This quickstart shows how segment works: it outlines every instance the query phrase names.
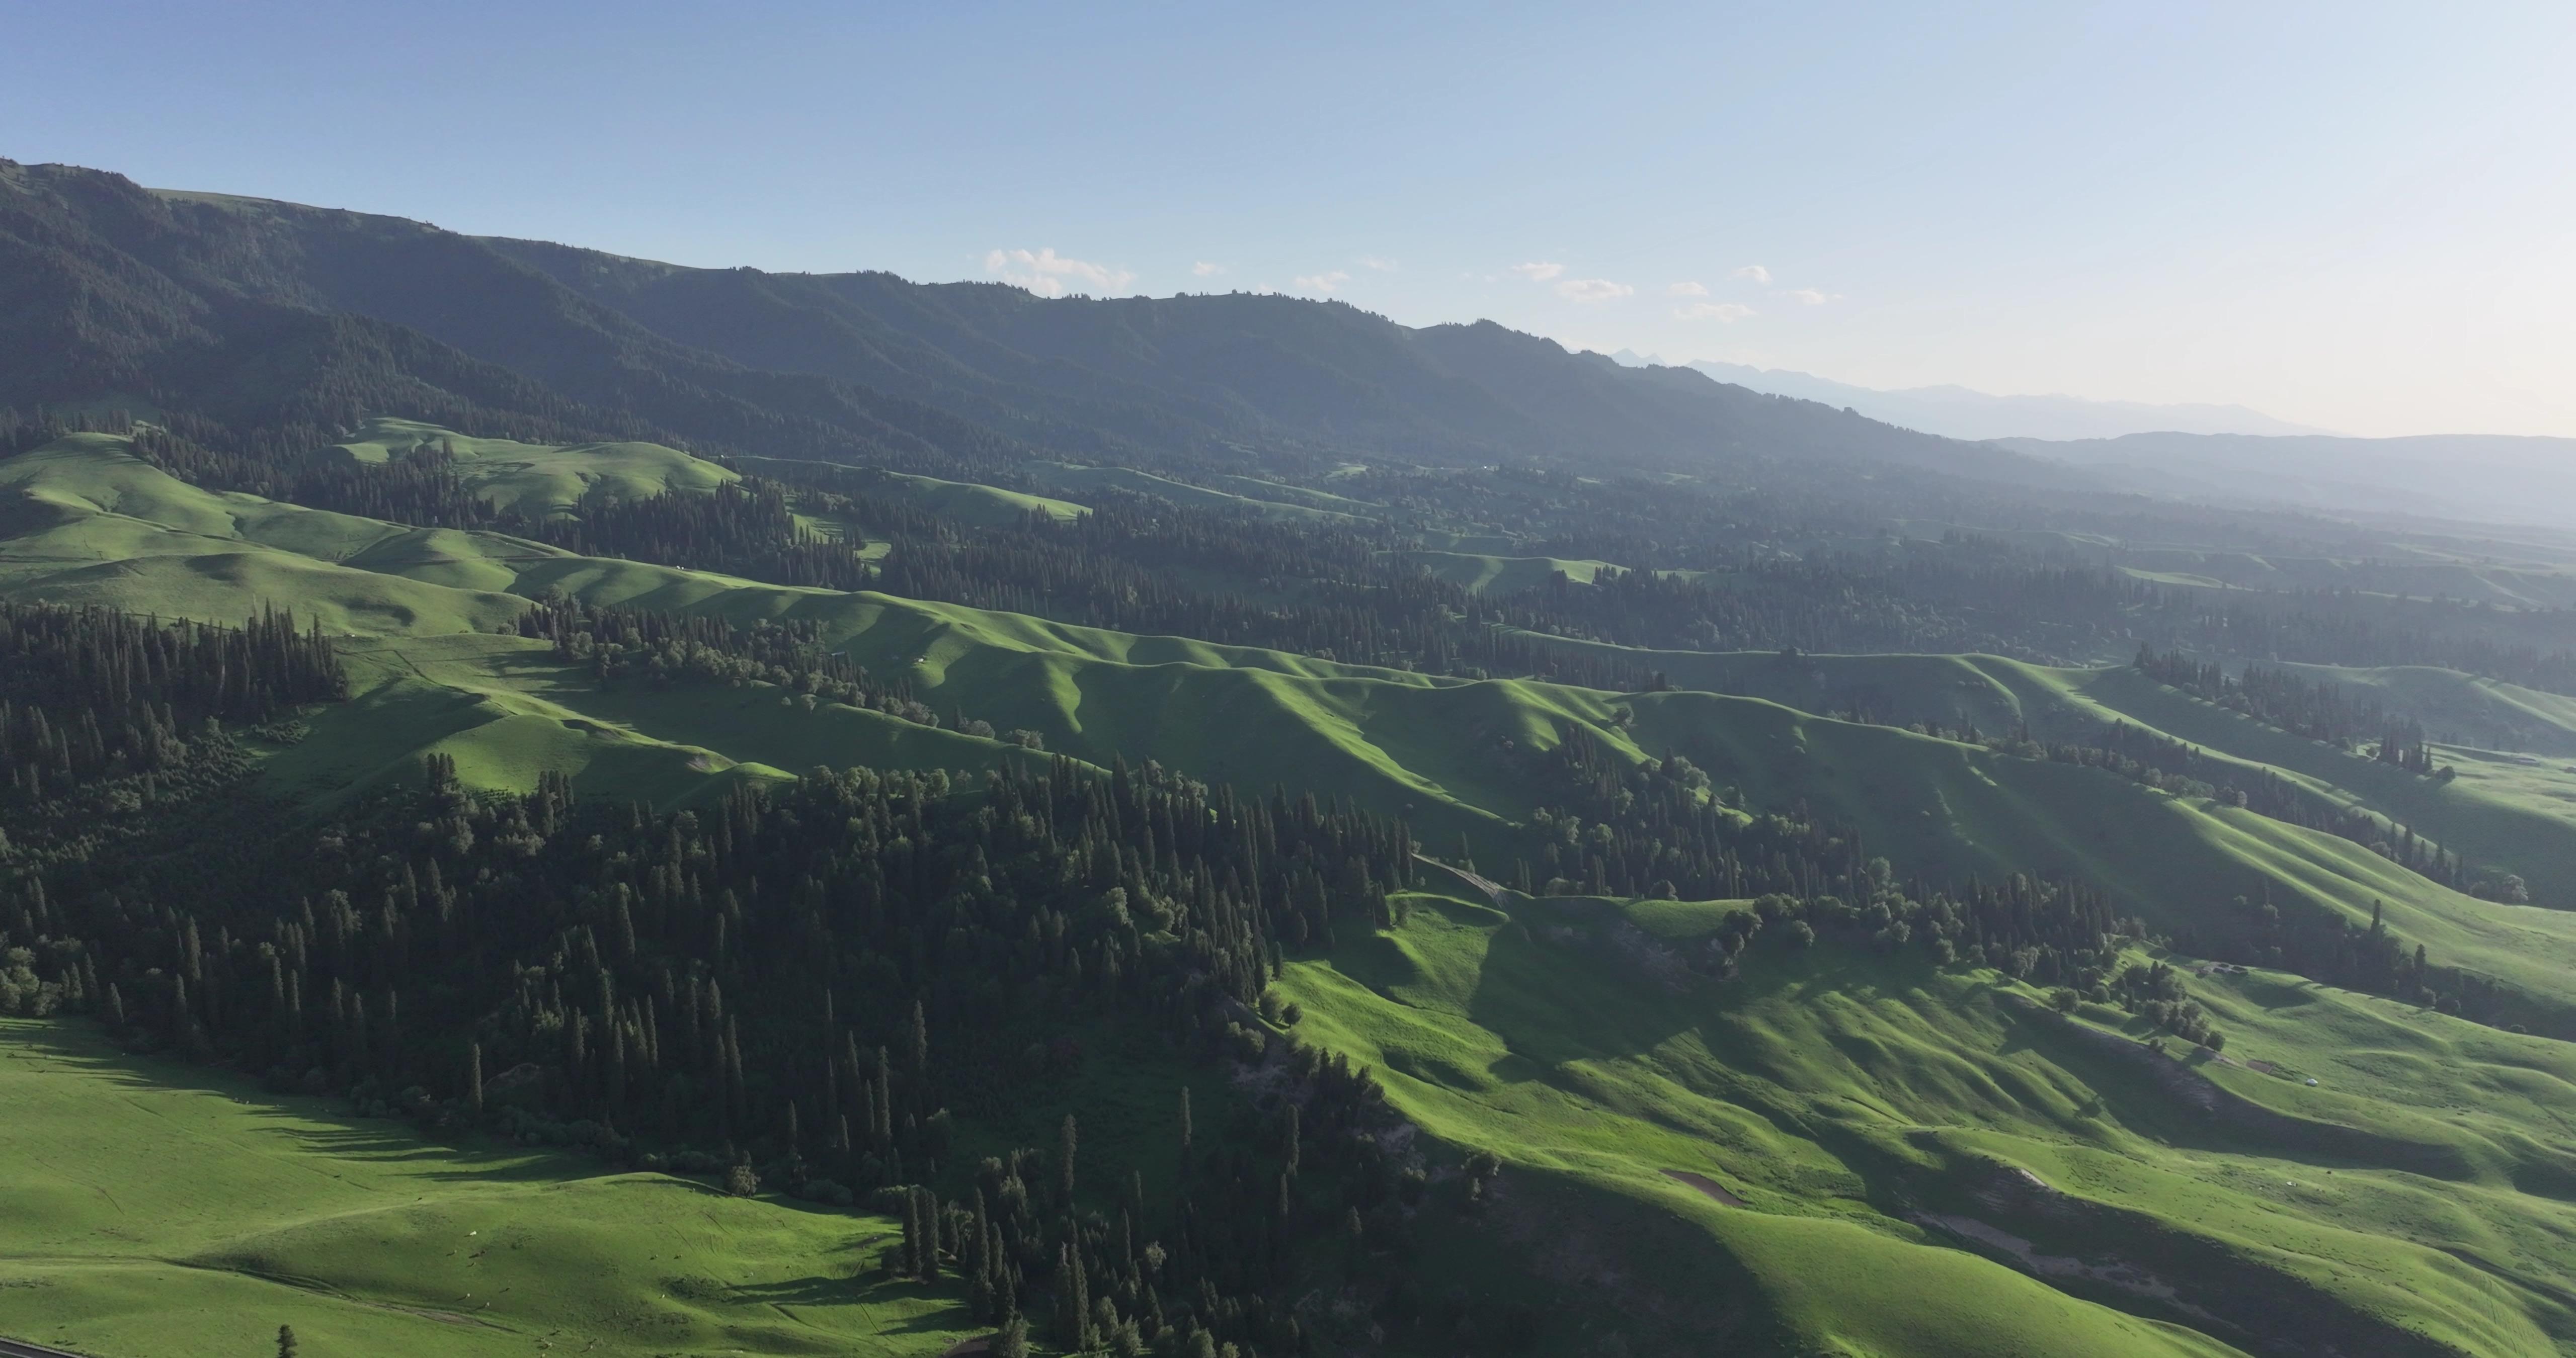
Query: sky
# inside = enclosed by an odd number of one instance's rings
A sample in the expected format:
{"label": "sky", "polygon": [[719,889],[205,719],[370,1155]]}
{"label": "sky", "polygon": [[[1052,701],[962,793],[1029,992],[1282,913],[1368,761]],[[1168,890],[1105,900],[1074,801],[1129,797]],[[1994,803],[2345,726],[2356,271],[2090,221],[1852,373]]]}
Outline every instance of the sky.
{"label": "sky", "polygon": [[2576,4],[2058,0],[2027,4],[1086,4],[312,4],[1,0],[0,157],[110,168],[149,186],[222,191],[415,217],[467,232],[551,239],[684,264],[1014,281],[1044,293],[1141,294],[1260,289],[1342,300],[1412,326],[1487,318],[1579,347],[1792,368],[1875,388],[1955,383],[1991,392],[2246,405],[2285,420],[2361,435],[2468,432],[2576,435]]}

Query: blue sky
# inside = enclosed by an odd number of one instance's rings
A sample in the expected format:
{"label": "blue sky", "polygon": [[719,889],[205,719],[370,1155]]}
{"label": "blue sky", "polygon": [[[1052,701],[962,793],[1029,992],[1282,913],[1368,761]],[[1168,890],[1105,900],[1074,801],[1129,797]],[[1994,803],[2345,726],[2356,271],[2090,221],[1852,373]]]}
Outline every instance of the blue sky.
{"label": "blue sky", "polygon": [[2055,3],[1966,5],[746,4],[14,4],[5,5],[9,79],[0,82],[0,156],[113,168],[154,186],[221,190],[419,217],[459,230],[548,238],[692,264],[1020,280],[1042,289],[1153,294],[1249,287],[1340,298],[1413,325],[1486,317],[1585,347],[1762,363],[1880,387],[1937,383],[2133,400],[2233,402],[2350,433],[2576,431],[2576,4]]}

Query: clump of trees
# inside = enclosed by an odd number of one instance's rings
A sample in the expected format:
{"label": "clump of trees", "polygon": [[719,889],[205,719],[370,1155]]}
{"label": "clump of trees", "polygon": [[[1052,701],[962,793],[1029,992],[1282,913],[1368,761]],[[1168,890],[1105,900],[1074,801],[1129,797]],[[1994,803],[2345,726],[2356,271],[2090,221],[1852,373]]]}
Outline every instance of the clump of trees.
{"label": "clump of trees", "polygon": [[1337,1203],[1392,1195],[1395,1171],[1371,1137],[1388,1116],[1374,1082],[1342,1060],[1303,1051],[1284,1059],[1291,1111],[1232,1110],[1223,1137],[1191,1146],[1178,1195],[1147,1200],[1128,1165],[1100,1165],[1084,1190],[1070,1121],[1060,1144],[967,1164],[955,1150],[958,1119],[996,1120],[1072,1074],[1084,1057],[1068,1033],[1099,1025],[1153,1032],[1207,1060],[1266,1058],[1253,1007],[1280,966],[1283,937],[1387,921],[1386,893],[1409,880],[1414,845],[1402,824],[1301,798],[1241,799],[1152,766],[1090,774],[1064,761],[962,787],[943,775],[820,771],[777,791],[749,785],[706,810],[647,815],[632,807],[577,800],[558,774],[525,796],[476,797],[437,759],[421,777],[328,825],[280,835],[253,871],[211,880],[166,857],[95,853],[73,873],[12,874],[0,894],[1,941],[45,939],[29,966],[67,1009],[94,1013],[132,1045],[262,1070],[276,1088],[346,1091],[362,1109],[453,1131],[474,1127],[840,1204],[891,1193],[910,1221],[908,1273],[960,1279],[979,1317],[1000,1326],[1026,1317],[1068,1344],[1197,1335],[1277,1354],[1298,1351],[1296,1322],[1282,1295],[1310,1235],[1338,1230]]}
{"label": "clump of trees", "polygon": [[711,614],[686,615],[656,610],[593,606],[553,592],[514,621],[520,636],[548,640],[559,658],[584,666],[604,689],[631,683],[657,688],[703,685],[737,687],[758,681],[815,701],[867,708],[925,725],[941,725],[940,715],[914,697],[906,681],[880,682],[845,654],[826,650],[820,626],[812,621],[761,619],[745,627]]}
{"label": "clump of trees", "polygon": [[2437,774],[2421,724],[2389,713],[2376,701],[2355,699],[2339,684],[2306,680],[2289,671],[2247,664],[2237,676],[2229,677],[2219,663],[2196,661],[2180,650],[2162,653],[2142,644],[2134,664],[2137,669],[2160,682],[2306,738],[2335,744],[2349,750],[2371,739],[2370,757],[2427,777]]}

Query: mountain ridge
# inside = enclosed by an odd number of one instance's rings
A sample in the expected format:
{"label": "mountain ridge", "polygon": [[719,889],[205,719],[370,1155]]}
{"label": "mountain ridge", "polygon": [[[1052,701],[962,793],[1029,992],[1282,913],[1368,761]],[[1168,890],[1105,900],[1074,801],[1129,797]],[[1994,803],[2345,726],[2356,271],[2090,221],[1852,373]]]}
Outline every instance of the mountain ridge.
{"label": "mountain ridge", "polygon": [[[1148,299],[1041,298],[998,284],[910,284],[887,274],[805,275],[683,268],[545,243],[465,236],[406,219],[224,195],[146,190],[121,176],[69,166],[17,166],[0,176],[0,256],[23,281],[0,305],[13,348],[46,347],[54,363],[0,379],[0,403],[70,405],[149,391],[245,419],[349,424],[366,414],[351,392],[404,393],[430,418],[470,405],[535,416],[592,435],[690,440],[729,450],[885,459],[916,471],[1000,471],[1042,456],[1237,472],[1269,460],[1311,469],[1354,456],[1456,465],[1519,460],[1652,472],[1709,471],[1735,464],[1838,464],[2078,487],[2087,479],[2013,452],[1889,427],[1823,406],[1615,368],[1489,322],[1410,329],[1343,304],[1238,294]],[[281,365],[269,328],[321,328],[305,359]]]}

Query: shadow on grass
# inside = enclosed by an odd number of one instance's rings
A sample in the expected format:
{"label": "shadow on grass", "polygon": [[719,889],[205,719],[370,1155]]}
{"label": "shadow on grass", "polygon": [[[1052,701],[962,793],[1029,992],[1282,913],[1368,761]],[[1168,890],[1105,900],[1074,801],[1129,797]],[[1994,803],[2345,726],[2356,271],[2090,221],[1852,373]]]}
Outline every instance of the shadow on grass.
{"label": "shadow on grass", "polygon": [[244,1109],[253,1133],[290,1142],[296,1150],[338,1160],[383,1163],[450,1161],[454,1170],[420,1172],[423,1179],[560,1181],[596,1177],[615,1170],[562,1152],[523,1147],[448,1143],[431,1139],[407,1123],[355,1117],[335,1098],[272,1094],[229,1067],[192,1064],[174,1057],[126,1053],[80,1019],[0,1021],[0,1044],[60,1064],[128,1092],[183,1091],[217,1095]]}
{"label": "shadow on grass", "polygon": [[911,1279],[893,1279],[873,1272],[859,1276],[814,1275],[772,1282],[740,1285],[725,1289],[724,1300],[730,1304],[817,1308],[821,1307],[905,1303],[926,1308],[890,1328],[905,1332],[964,1330],[972,1326],[961,1303],[944,1284],[926,1285]]}

